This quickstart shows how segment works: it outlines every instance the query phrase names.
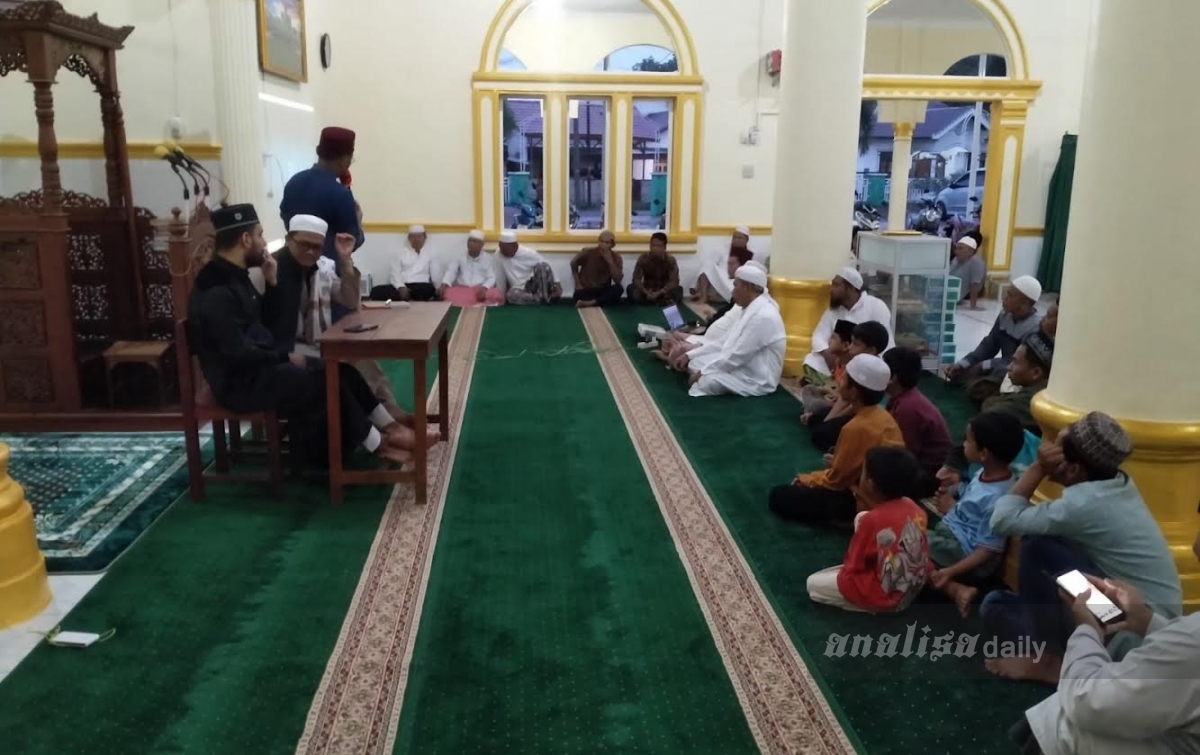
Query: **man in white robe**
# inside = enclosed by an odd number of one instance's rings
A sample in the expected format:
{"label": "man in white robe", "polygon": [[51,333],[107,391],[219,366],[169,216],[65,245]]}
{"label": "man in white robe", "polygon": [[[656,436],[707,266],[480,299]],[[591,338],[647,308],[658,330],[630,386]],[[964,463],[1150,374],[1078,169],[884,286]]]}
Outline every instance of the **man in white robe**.
{"label": "man in white robe", "polygon": [[501,235],[499,247],[500,251],[500,262],[508,288],[506,298],[510,304],[521,305],[547,304],[556,302],[562,297],[562,286],[556,280],[548,262],[536,251],[519,244],[516,234],[511,231],[504,231]]}
{"label": "man in white robe", "polygon": [[732,302],[733,277],[738,268],[754,259],[754,253],[748,248],[749,230],[747,226],[737,226],[731,240],[731,245],[727,254],[713,257],[704,262],[698,276],[696,288],[691,290],[692,300],[705,303],[714,301],[724,302]]}
{"label": "man in white robe", "polygon": [[[1082,594],[1070,605],[1077,627],[1068,642],[1056,693],[1026,712],[1024,721],[1013,732],[1013,737],[1031,753],[1031,737],[1044,755],[1170,755],[1176,753],[1200,753],[1200,613],[1169,620],[1151,610],[1137,590],[1122,581],[1093,579],[1093,590],[1103,593],[1124,612],[1124,618],[1107,628],[1099,624],[1086,605],[1090,592]],[[1145,638],[1140,646],[1126,654],[1120,662],[1113,662],[1105,645],[1105,637],[1119,631],[1131,632]],[[1200,559],[1200,532],[1193,545],[1193,554]]]}
{"label": "man in white robe", "polygon": [[742,308],[742,313],[721,340],[719,354],[713,355],[710,351],[715,345],[703,345],[689,361],[689,394],[693,396],[721,395],[731,393],[742,396],[758,396],[772,394],[779,386],[786,343],[786,332],[777,306],[767,294],[767,276],[760,265],[745,265],[737,270],[732,294],[734,303]]}
{"label": "man in white robe", "polygon": [[460,307],[487,306],[496,306],[504,303],[504,296],[496,286],[496,265],[492,256],[483,252],[484,234],[478,230],[473,230],[468,236],[467,251],[455,258],[448,266],[438,293],[441,299]]}
{"label": "man in white robe", "polygon": [[804,363],[804,377],[808,383],[821,386],[832,383],[832,372],[837,358],[829,351],[829,341],[838,320],[848,320],[856,324],[871,321],[878,322],[888,329],[890,348],[894,341],[890,323],[891,317],[889,309],[883,301],[865,292],[862,275],[852,267],[842,269],[831,281],[829,308],[822,315],[812,335],[812,352],[806,356]]}
{"label": "man in white robe", "polygon": [[409,228],[406,245],[392,261],[388,283],[396,290],[399,300],[430,301],[436,298],[436,291],[432,283],[430,268],[431,254],[423,251],[427,240],[427,235],[423,226],[415,225]]}

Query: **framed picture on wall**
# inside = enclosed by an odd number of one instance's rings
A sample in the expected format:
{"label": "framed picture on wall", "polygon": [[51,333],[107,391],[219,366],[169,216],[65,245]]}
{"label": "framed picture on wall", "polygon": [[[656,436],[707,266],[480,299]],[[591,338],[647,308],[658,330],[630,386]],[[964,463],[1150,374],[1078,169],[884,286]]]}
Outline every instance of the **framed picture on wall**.
{"label": "framed picture on wall", "polygon": [[307,83],[307,57],[304,0],[257,0],[260,68],[265,72],[299,83]]}

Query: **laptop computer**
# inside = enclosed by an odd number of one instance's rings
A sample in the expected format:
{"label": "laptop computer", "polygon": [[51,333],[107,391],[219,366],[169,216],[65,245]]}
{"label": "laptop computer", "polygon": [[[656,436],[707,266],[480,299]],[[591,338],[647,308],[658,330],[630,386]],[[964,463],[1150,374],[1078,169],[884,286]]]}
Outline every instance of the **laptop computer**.
{"label": "laptop computer", "polygon": [[672,305],[662,309],[670,331],[676,331],[685,328],[685,323],[677,305]]}

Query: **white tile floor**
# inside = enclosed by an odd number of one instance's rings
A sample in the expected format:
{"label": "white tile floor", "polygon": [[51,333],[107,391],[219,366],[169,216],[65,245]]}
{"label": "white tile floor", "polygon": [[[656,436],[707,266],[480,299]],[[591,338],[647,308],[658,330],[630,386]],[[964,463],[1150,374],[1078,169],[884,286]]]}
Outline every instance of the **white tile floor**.
{"label": "white tile floor", "polygon": [[[102,578],[103,574],[89,575],[51,575],[49,581],[53,597],[51,603],[42,613],[32,620],[0,632],[0,682],[6,677],[42,639],[43,635],[61,624],[66,616],[75,606]],[[105,631],[109,628],[83,627],[72,627],[69,622],[61,627],[65,630],[88,631]]]}
{"label": "white tile floor", "polygon": [[[40,615],[29,622],[0,632],[0,682],[4,679],[37,644],[42,638],[41,634],[59,626],[70,611],[104,575],[58,575],[49,577],[54,597],[51,605]],[[988,300],[980,302],[981,311],[970,311],[964,306],[956,311],[956,353],[958,359],[970,352],[989,331],[1000,310],[999,301]],[[62,628],[81,631],[105,631],[105,627],[73,627],[67,622]],[[1044,312],[1049,300],[1042,302],[1039,308]]]}

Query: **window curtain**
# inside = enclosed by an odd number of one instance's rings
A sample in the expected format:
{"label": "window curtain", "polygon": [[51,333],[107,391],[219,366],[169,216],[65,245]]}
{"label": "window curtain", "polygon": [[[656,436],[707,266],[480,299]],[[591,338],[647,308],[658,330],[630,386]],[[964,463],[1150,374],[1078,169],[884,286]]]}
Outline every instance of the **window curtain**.
{"label": "window curtain", "polygon": [[1045,291],[1060,292],[1068,229],[1078,135],[1063,135],[1059,160],[1050,181],[1042,249],[1038,272],[1038,278]]}

